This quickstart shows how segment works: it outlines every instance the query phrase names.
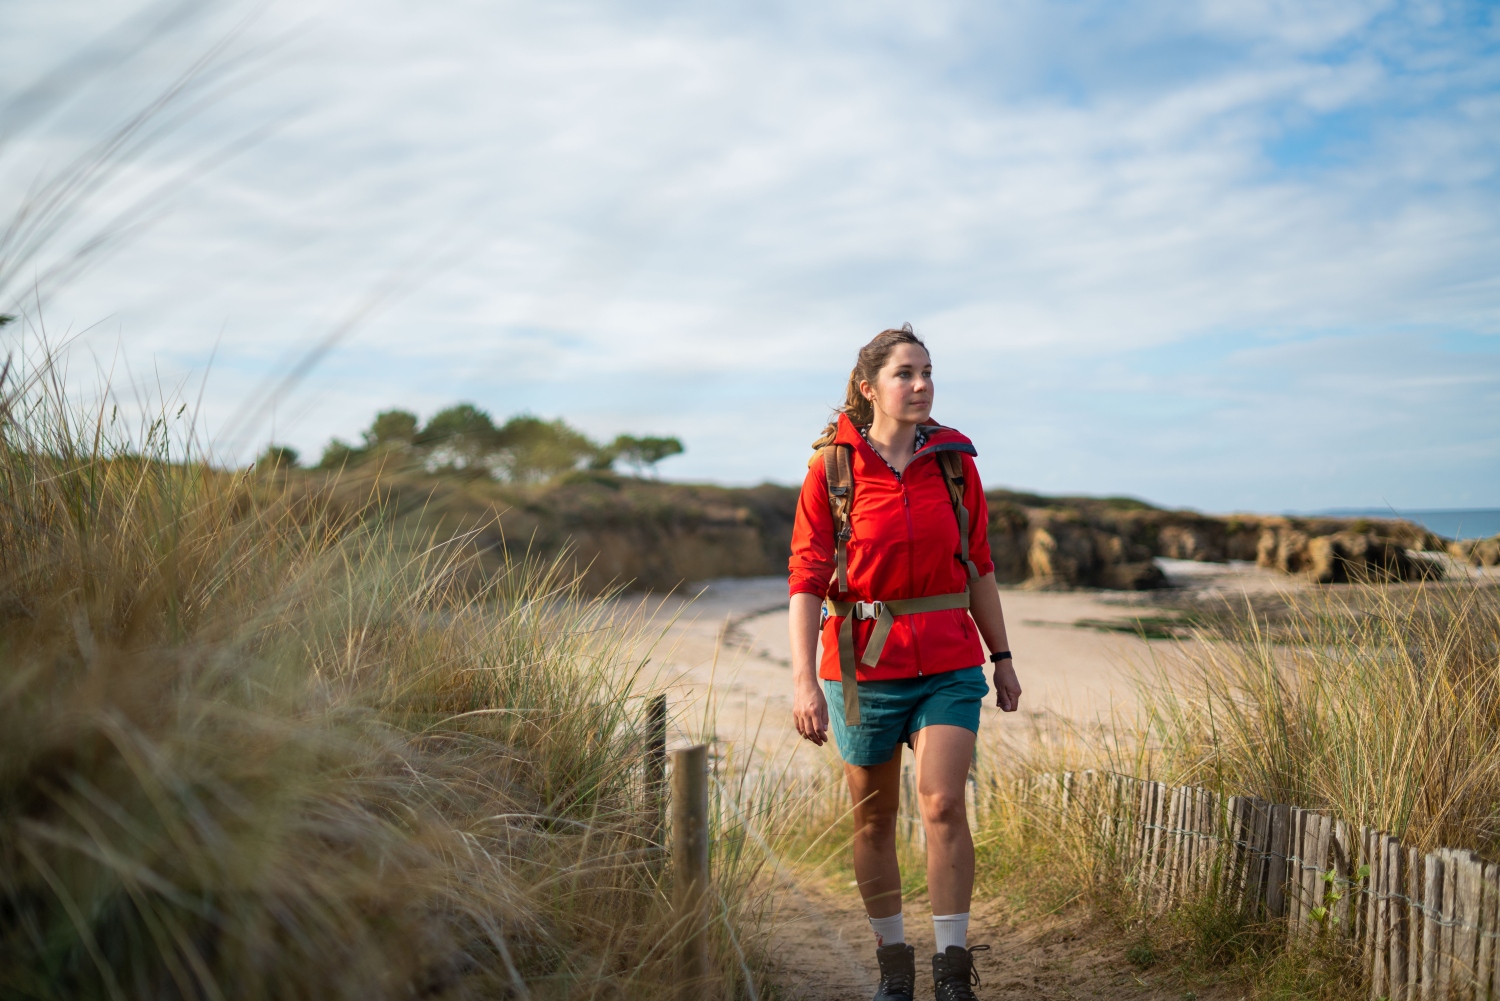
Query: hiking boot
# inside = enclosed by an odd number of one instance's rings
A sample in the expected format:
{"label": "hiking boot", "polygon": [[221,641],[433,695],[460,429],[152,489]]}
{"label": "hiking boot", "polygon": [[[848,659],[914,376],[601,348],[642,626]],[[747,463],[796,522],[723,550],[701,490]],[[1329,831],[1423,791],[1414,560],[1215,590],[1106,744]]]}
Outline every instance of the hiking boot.
{"label": "hiking boot", "polygon": [[873,1001],[913,1001],[915,977],[914,948],[906,943],[877,947],[877,958],[881,975],[880,981]]}
{"label": "hiking boot", "polygon": [[948,946],[944,953],[933,955],[934,988],[936,1001],[978,1001],[972,988],[981,983],[974,965],[974,953],[989,950],[989,945],[978,945],[969,950],[959,946]]}

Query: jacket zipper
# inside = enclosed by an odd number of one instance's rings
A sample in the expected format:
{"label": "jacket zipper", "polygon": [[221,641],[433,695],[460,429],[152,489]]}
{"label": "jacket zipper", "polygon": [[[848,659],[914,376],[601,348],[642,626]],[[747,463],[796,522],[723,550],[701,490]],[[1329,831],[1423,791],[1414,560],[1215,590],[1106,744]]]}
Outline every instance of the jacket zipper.
{"label": "jacket zipper", "polygon": [[[907,540],[908,552],[908,596],[915,596],[914,544],[914,526],[911,517],[906,480],[898,475],[908,536]],[[908,628],[912,635],[912,647],[917,669],[917,676],[921,677],[923,673],[920,651],[914,627],[909,625]]]}

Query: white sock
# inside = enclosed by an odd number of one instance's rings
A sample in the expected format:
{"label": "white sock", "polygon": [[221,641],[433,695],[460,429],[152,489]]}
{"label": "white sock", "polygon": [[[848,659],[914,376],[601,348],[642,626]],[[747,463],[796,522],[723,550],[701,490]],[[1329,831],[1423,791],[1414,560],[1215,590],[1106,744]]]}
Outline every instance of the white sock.
{"label": "white sock", "polygon": [[869,918],[870,925],[877,939],[877,947],[905,943],[903,914],[899,912],[895,915],[883,918]]}
{"label": "white sock", "polygon": [[969,920],[969,912],[950,915],[933,915],[936,950],[937,954],[943,954],[949,946],[965,947]]}

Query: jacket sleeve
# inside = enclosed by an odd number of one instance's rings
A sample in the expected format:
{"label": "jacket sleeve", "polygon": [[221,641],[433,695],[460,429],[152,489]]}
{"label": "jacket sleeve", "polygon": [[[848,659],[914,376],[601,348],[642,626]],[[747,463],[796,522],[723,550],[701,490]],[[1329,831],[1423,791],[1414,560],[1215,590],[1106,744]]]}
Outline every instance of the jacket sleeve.
{"label": "jacket sleeve", "polygon": [[804,592],[824,597],[836,568],[833,518],[828,505],[826,475],[822,462],[815,462],[810,465],[798,499],[789,564],[789,593],[793,595]]}
{"label": "jacket sleeve", "polygon": [[970,529],[969,554],[980,576],[994,572],[995,568],[988,538],[988,507],[980,477],[972,457],[964,455],[965,498],[964,502],[970,513]]}

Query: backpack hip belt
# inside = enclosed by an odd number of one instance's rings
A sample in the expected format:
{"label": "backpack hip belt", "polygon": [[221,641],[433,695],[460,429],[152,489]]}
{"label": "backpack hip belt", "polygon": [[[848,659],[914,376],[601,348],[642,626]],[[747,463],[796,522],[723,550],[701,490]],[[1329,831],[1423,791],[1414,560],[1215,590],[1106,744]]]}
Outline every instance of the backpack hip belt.
{"label": "backpack hip belt", "polygon": [[877,665],[896,616],[927,612],[970,608],[970,591],[903,599],[865,602],[861,601],[849,602],[825,599],[827,615],[844,617],[838,632],[839,661],[846,725],[857,726],[861,721],[853,641],[853,621],[875,619],[876,623],[859,663],[871,668]]}

